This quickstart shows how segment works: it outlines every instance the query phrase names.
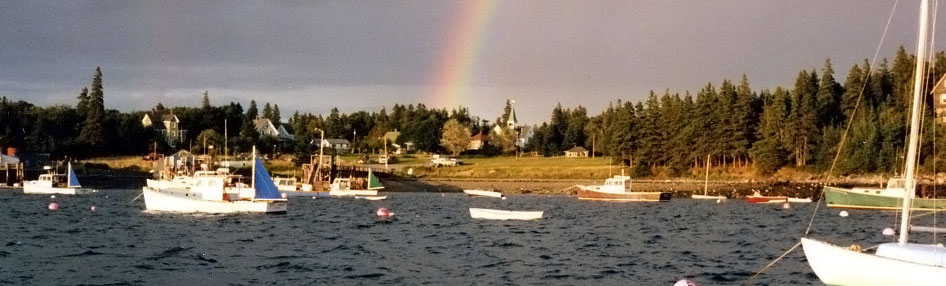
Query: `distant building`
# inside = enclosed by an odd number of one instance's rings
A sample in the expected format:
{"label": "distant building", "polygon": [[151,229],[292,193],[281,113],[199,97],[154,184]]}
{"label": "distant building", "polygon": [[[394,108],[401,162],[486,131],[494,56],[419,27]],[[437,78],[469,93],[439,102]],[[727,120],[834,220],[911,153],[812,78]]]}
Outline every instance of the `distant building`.
{"label": "distant building", "polygon": [[255,128],[261,138],[264,137],[274,137],[278,140],[283,142],[290,141],[294,140],[294,135],[288,131],[287,125],[281,124],[277,127],[271,120],[264,118],[260,118],[253,121]]}
{"label": "distant building", "polygon": [[570,149],[564,152],[566,157],[574,158],[583,157],[588,157],[589,155],[589,151],[583,147],[579,146]]}
{"label": "distant building", "polygon": [[169,146],[174,147],[186,141],[186,130],[180,129],[180,120],[175,114],[169,114],[161,116],[162,125],[155,125],[153,122],[153,118],[157,118],[157,116],[152,117],[151,115],[146,113],[141,120],[143,128],[153,127],[155,132],[159,135],[158,137],[163,139]]}
{"label": "distant building", "polygon": [[482,149],[488,144],[489,140],[489,136],[485,134],[481,133],[478,134],[472,137],[468,147],[468,150],[480,150]]}
{"label": "distant building", "polygon": [[937,83],[932,90],[934,110],[935,110],[936,121],[940,123],[946,123],[946,75],[944,75]]}
{"label": "distant building", "polygon": [[404,142],[403,145],[396,143],[401,134],[399,131],[395,130],[395,131],[386,132],[382,137],[387,143],[394,147],[394,150],[388,150],[394,154],[404,154],[408,153],[413,152],[413,142]]}
{"label": "distant building", "polygon": [[346,139],[325,139],[320,142],[322,148],[330,148],[336,150],[337,153],[351,153],[351,142]]}
{"label": "distant building", "polygon": [[525,125],[520,126],[516,115],[515,106],[513,105],[509,119],[505,122],[497,122],[490,131],[493,133],[499,135],[503,134],[504,129],[511,129],[513,134],[517,137],[516,144],[519,148],[524,148],[526,143],[534,136],[534,127]]}

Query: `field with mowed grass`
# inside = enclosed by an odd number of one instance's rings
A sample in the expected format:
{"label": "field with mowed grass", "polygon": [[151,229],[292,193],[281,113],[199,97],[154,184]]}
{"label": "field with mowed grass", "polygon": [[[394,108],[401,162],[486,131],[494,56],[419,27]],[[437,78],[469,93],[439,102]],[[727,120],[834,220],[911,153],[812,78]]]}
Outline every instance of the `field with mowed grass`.
{"label": "field with mowed grass", "polygon": [[461,166],[445,167],[428,167],[425,160],[416,165],[407,165],[414,169],[414,175],[419,177],[438,178],[471,179],[506,179],[529,180],[580,179],[599,179],[608,177],[610,168],[610,174],[620,174],[621,170],[619,166],[609,166],[610,159],[604,158],[577,158],[555,157],[524,157],[505,156],[501,157],[478,157],[460,158],[463,162]]}

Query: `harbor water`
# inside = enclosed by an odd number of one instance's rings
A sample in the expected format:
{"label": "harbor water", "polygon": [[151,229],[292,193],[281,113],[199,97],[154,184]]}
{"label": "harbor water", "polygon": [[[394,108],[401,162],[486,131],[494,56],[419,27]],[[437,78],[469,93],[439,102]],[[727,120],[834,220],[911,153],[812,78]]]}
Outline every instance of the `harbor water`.
{"label": "harbor water", "polygon": [[[104,190],[89,196],[36,196],[5,189],[0,195],[0,285],[18,285],[390,285],[668,285],[685,278],[702,285],[738,285],[800,241],[816,204],[795,204],[786,210],[780,205],[748,204],[739,199],[718,202],[675,198],[668,203],[615,203],[582,201],[570,196],[514,195],[505,200],[467,197],[456,193],[388,193],[387,201],[323,198],[292,198],[285,215],[200,215],[145,212],[139,190]],[[881,234],[883,228],[896,226],[895,212],[850,211],[850,217],[840,217],[837,210],[821,207],[809,236],[842,245],[859,244],[863,249],[894,239]],[[820,285],[799,247],[752,281],[749,285]],[[536,221],[487,221],[470,219],[469,207],[515,210],[545,210],[543,219]],[[374,214],[382,206],[395,214],[383,220]],[[913,223],[931,225],[935,216],[925,215]],[[933,242],[931,234],[918,234],[913,241]],[[51,202],[60,204],[57,212],[46,209]]]}

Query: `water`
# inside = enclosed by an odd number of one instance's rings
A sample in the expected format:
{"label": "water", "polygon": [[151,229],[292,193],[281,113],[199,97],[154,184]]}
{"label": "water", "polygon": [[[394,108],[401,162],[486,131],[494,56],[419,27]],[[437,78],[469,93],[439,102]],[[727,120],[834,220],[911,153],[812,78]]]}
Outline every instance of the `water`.
{"label": "water", "polygon": [[[264,285],[333,284],[458,285],[671,285],[683,277],[704,285],[737,285],[797,243],[810,218],[814,204],[797,204],[785,211],[778,205],[754,205],[735,200],[721,202],[675,199],[668,203],[611,203],[578,201],[575,197],[523,195],[504,200],[466,197],[460,194],[414,193],[389,193],[386,201],[292,198],[286,215],[194,215],[145,212],[142,199],[130,202],[141,190],[105,190],[91,196],[51,198],[8,191],[0,191],[0,284],[19,285]],[[852,217],[840,218],[837,210],[820,210],[812,236],[847,246],[855,241],[865,248],[890,239],[881,235],[882,228],[895,225],[895,216],[892,212],[850,211]],[[752,285],[822,285],[807,265],[800,247],[753,281]],[[521,210],[545,210],[545,217],[538,221],[482,221],[469,219],[469,206]],[[373,215],[382,206],[396,214],[385,221]],[[58,213],[46,210],[50,200],[61,204]],[[918,235],[916,241],[930,242],[930,235]]]}

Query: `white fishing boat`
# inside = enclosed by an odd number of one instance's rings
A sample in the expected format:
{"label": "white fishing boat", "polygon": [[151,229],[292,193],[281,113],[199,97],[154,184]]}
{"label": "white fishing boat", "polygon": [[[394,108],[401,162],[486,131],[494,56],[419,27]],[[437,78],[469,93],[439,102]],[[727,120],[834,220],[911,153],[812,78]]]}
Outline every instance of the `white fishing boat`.
{"label": "white fishing boat", "polygon": [[542,218],[544,211],[514,211],[480,208],[469,208],[471,218],[478,219],[501,220],[537,220]]}
{"label": "white fishing boat", "polygon": [[277,188],[280,192],[293,191],[297,191],[298,189],[296,185],[296,179],[294,178],[284,178],[278,177],[273,179],[273,181]]}
{"label": "white fishing boat", "polygon": [[471,189],[469,190],[463,190],[464,193],[471,197],[487,197],[502,198],[503,194],[499,192],[475,189]]}
{"label": "white fishing boat", "polygon": [[371,200],[374,201],[380,200],[384,200],[388,197],[386,196],[361,196],[355,195],[357,196],[353,196],[357,199]]}
{"label": "white fishing boat", "polygon": [[809,198],[802,198],[788,197],[787,200],[787,202],[792,203],[811,203],[813,199]]}
{"label": "white fishing boat", "polygon": [[911,204],[915,191],[921,109],[924,92],[925,69],[929,16],[929,0],[922,0],[920,10],[920,26],[917,46],[916,62],[909,139],[905,164],[905,192],[902,198],[900,231],[898,241],[894,243],[886,243],[879,245],[874,253],[863,251],[856,247],[841,247],[806,237],[801,238],[801,243],[808,261],[812,269],[822,282],[829,285],[946,285],[946,248],[939,246],[909,243]]}
{"label": "white fishing boat", "polygon": [[66,174],[57,174],[48,167],[49,173],[40,175],[37,180],[29,181],[24,181],[23,186],[23,192],[26,194],[65,194],[69,195],[86,194],[93,192],[93,190],[86,188],[82,188],[78,179],[71,166],[71,161],[68,165]]}
{"label": "white fishing boat", "polygon": [[708,177],[709,173],[710,155],[707,155],[706,164],[706,173],[704,183],[703,195],[697,194],[690,195],[692,199],[701,199],[720,200],[724,200],[728,197],[718,195],[714,196],[708,194]]}
{"label": "white fishing boat", "polygon": [[282,198],[268,173],[260,160],[256,158],[254,149],[254,158],[252,182],[248,185],[232,181],[237,176],[225,175],[208,176],[197,178],[189,188],[161,188],[143,187],[143,194],[147,211],[183,212],[190,213],[233,213],[240,212],[263,213],[285,213],[287,209],[287,200]]}
{"label": "white fishing boat", "polygon": [[190,176],[182,174],[169,179],[147,179],[145,184],[149,187],[162,189],[171,188],[190,188],[199,178],[223,175],[229,175],[229,169],[225,168],[221,168],[216,171],[197,171],[192,175]]}
{"label": "white fishing boat", "polygon": [[329,195],[333,197],[343,197],[366,196],[378,196],[378,190],[384,188],[380,181],[369,168],[366,189],[352,189],[352,182],[350,178],[335,178],[330,188]]}

